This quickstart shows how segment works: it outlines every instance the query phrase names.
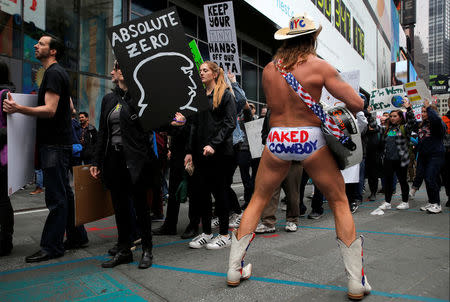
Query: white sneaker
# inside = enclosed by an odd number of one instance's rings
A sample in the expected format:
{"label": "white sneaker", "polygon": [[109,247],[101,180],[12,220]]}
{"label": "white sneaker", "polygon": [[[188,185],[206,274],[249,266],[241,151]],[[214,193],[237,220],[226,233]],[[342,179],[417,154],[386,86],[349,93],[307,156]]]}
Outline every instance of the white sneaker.
{"label": "white sneaker", "polygon": [[240,224],[240,223],[243,213],[239,214],[233,213],[235,214],[232,214],[229,220],[229,227],[232,228],[238,228]]}
{"label": "white sneaker", "polygon": [[407,202],[401,202],[396,208],[400,210],[410,209],[409,208],[409,203]]}
{"label": "white sneaker", "polygon": [[255,233],[272,233],[276,231],[276,228],[274,227],[269,227],[263,224],[264,223],[259,223],[255,231]]}
{"label": "white sneaker", "polygon": [[285,203],[281,204],[280,209],[283,211],[287,211],[287,204],[283,204]]}
{"label": "white sneaker", "polygon": [[430,213],[434,214],[441,213],[442,211],[442,209],[440,205],[436,204],[432,204],[431,206],[427,208],[427,212]]}
{"label": "white sneaker", "polygon": [[287,222],[287,223],[285,227],[285,231],[290,232],[296,232],[298,228],[296,224],[293,222]]}
{"label": "white sneaker", "polygon": [[198,249],[212,241],[213,237],[213,235],[212,234],[208,235],[204,233],[202,233],[196,237],[190,242],[189,243],[189,247],[192,248]]}
{"label": "white sneaker", "polygon": [[423,211],[428,211],[426,210],[434,204],[428,203],[424,206],[420,207],[420,210]]}
{"label": "white sneaker", "polygon": [[379,207],[379,209],[384,210],[391,209],[391,204],[386,202],[383,202]]}
{"label": "white sneaker", "polygon": [[231,236],[229,235],[219,235],[215,237],[210,243],[206,244],[206,249],[215,250],[225,248],[231,246]]}
{"label": "white sneaker", "polygon": [[382,209],[378,208],[376,209],[369,214],[373,215],[384,215],[384,211]]}
{"label": "white sneaker", "polygon": [[219,227],[220,223],[219,224],[219,219],[220,218],[216,217],[212,219],[211,222],[211,228],[215,228]]}

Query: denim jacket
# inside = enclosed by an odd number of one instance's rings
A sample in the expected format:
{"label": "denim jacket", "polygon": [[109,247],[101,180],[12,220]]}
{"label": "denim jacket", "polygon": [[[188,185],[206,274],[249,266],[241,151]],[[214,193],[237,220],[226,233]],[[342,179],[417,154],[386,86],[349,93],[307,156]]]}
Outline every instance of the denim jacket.
{"label": "denim jacket", "polygon": [[[235,96],[236,104],[236,111],[238,115],[246,104],[246,97],[245,93],[242,88],[241,88],[237,82],[231,84]],[[233,145],[237,145],[236,144],[244,141],[245,134],[240,127],[238,122],[237,121],[236,126],[236,127],[233,132]]]}

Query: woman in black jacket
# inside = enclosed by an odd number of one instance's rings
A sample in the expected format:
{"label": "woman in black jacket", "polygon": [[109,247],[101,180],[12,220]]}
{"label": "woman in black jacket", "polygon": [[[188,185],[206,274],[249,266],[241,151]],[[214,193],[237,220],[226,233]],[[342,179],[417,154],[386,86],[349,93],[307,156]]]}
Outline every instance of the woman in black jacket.
{"label": "woman in black jacket", "polygon": [[155,156],[152,152],[148,133],[144,132],[138,120],[137,115],[130,103],[131,99],[121,71],[116,61],[112,75],[118,79],[118,87],[113,92],[106,95],[102,100],[100,122],[96,146],[96,152],[93,163],[89,170],[94,178],[98,178],[100,174],[105,185],[111,192],[118,232],[118,250],[112,259],[103,263],[101,267],[110,268],[120,264],[132,262],[133,256],[130,250],[132,246],[133,216],[130,203],[133,203],[142,240],[143,253],[138,267],[142,269],[150,267],[152,263],[152,248],[151,219],[146,194],[151,185],[152,173]]}
{"label": "woman in black jacket", "polygon": [[[193,119],[187,154],[185,158],[185,165],[192,160],[195,168],[193,178],[194,193],[190,211],[194,215],[190,215],[190,228],[195,230],[202,219],[203,233],[192,240],[188,245],[192,248],[200,248],[205,245],[209,249],[220,249],[231,245],[231,239],[228,234],[229,218],[229,206],[227,196],[227,185],[226,172],[232,164],[233,158],[232,132],[236,126],[236,113],[234,97],[224,79],[224,71],[213,62],[207,61],[200,66],[200,78],[205,85],[209,103],[209,110],[197,114]],[[211,230],[212,203],[210,197],[211,192],[214,196],[216,211],[219,217],[220,233],[214,240]]]}

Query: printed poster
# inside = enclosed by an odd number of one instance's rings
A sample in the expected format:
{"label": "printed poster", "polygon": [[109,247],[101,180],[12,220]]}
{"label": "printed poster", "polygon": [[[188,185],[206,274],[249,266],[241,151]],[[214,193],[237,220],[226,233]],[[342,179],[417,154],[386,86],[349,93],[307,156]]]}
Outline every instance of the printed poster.
{"label": "printed poster", "polygon": [[373,111],[389,111],[402,108],[403,102],[403,98],[405,95],[405,91],[402,84],[397,86],[394,86],[382,88],[377,90],[373,90],[370,95],[370,99],[369,103]]}
{"label": "printed poster", "polygon": [[[358,70],[354,70],[356,71],[344,72],[340,73],[341,78],[350,85],[351,85],[354,90],[358,93],[359,93],[360,75],[360,71]],[[345,107],[345,103],[337,99],[328,92],[325,87],[323,87],[320,102],[321,103],[323,104],[324,108],[341,106],[339,107]]]}
{"label": "printed poster", "polygon": [[187,44],[185,34],[179,17],[176,8],[172,7],[107,29],[107,33],[123,74],[133,101],[132,105],[136,113],[131,116],[132,119],[139,118],[144,129],[148,131],[169,123],[173,118],[175,113],[180,112],[186,117],[209,107],[205,92],[195,65],[192,53]]}
{"label": "printed poster", "polygon": [[234,15],[232,1],[227,1],[229,2],[216,3],[208,5],[204,5],[204,11],[208,40],[208,47],[211,61],[217,63],[225,72],[230,71],[237,75],[241,75],[239,60],[238,48],[236,35]]}

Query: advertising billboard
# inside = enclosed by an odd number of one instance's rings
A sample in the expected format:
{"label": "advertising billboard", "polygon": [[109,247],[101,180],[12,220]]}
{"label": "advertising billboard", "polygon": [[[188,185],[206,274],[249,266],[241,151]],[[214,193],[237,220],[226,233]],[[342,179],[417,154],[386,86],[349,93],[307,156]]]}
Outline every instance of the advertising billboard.
{"label": "advertising billboard", "polygon": [[400,28],[399,19],[399,15],[395,6],[394,3],[391,3],[391,13],[392,17],[391,22],[392,20],[391,29],[391,62],[396,62],[400,60],[399,39],[400,39],[399,34]]}
{"label": "advertising billboard", "polygon": [[399,85],[406,84],[408,81],[408,61],[404,60],[404,61],[395,62],[391,63],[391,70],[392,80],[391,85]]}
{"label": "advertising billboard", "polygon": [[420,80],[415,69],[411,61],[408,61],[409,66],[409,70],[408,72],[409,78],[408,82],[412,82]]}
{"label": "advertising billboard", "polygon": [[430,89],[432,94],[443,94],[450,93],[450,75],[446,74],[442,75],[430,75],[429,77],[429,81]]}
{"label": "advertising billboard", "polygon": [[362,1],[338,0],[325,0],[321,1],[301,0],[274,0],[270,1],[252,0],[244,0],[280,27],[288,27],[290,18],[295,15],[305,12],[323,27],[318,39],[318,46],[317,51],[318,55],[335,67],[341,72],[352,71],[356,69],[360,69],[360,87],[367,91],[371,91],[377,88],[377,60],[376,53],[377,49],[376,32],[376,26]]}
{"label": "advertising billboard", "polygon": [[392,31],[391,26],[392,28],[391,7],[391,2],[393,6],[393,4],[392,0],[371,0],[367,1],[369,2],[385,34],[389,41],[392,41]]}

